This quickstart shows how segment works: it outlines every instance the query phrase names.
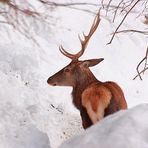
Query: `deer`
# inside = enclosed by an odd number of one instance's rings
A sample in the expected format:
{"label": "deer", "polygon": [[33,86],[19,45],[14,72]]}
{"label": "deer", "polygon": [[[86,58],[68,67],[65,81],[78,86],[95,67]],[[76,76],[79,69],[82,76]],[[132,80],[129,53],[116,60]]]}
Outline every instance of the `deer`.
{"label": "deer", "polygon": [[100,22],[100,14],[98,13],[95,17],[89,32],[86,36],[83,32],[84,39],[83,39],[78,35],[80,42],[81,46],[81,50],[75,54],[72,54],[65,50],[62,45],[58,47],[60,51],[65,57],[71,59],[71,62],[66,66],[56,73],[50,77],[48,78],[47,83],[51,86],[69,86],[73,88],[72,93],[72,100],[75,107],[80,111],[80,115],[82,120],[82,125],[84,129],[86,129],[93,125],[97,122],[101,120],[105,117],[114,113],[120,110],[128,109],[127,108],[127,104],[122,90],[118,84],[112,81],[109,81],[103,82],[97,79],[91,71],[90,68],[98,64],[104,60],[104,58],[100,58],[84,60],[79,60],[79,58],[83,55],[85,51],[89,41],[92,36],[97,28]]}

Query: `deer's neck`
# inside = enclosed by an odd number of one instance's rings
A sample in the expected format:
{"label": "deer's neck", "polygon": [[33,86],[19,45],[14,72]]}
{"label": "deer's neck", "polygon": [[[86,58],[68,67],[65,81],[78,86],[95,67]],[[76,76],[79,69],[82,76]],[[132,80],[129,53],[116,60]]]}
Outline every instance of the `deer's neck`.
{"label": "deer's neck", "polygon": [[78,79],[76,81],[74,86],[73,87],[72,95],[73,99],[73,104],[77,107],[75,108],[80,109],[81,105],[81,96],[83,92],[87,87],[93,83],[98,82],[98,81],[95,77],[91,72],[86,73],[88,74],[85,73],[85,75],[78,75]]}

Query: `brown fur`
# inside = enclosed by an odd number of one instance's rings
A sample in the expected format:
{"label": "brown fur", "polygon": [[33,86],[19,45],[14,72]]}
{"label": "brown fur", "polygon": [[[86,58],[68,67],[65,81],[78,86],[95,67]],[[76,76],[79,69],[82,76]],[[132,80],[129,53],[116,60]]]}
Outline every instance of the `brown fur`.
{"label": "brown fur", "polygon": [[111,98],[111,94],[109,90],[107,89],[109,88],[103,87],[105,86],[98,84],[100,83],[94,83],[92,84],[85,89],[82,94],[82,105],[85,106],[89,103],[91,104],[93,111],[95,111],[96,112],[98,108],[98,105],[99,103],[105,105],[103,106],[108,106],[109,103]]}
{"label": "brown fur", "polygon": [[[73,103],[78,110],[79,108],[82,120],[82,124],[85,129],[89,127],[93,124],[100,120],[104,117],[122,109],[126,109],[127,107],[126,101],[124,97],[124,95],[120,87],[114,82],[101,82],[95,78],[95,77],[88,67],[81,61],[72,61],[71,63],[64,68],[48,79],[48,82],[50,85],[69,86],[69,85],[73,87],[72,95],[73,99]],[[65,69],[69,68],[69,73],[65,72]]]}
{"label": "brown fur", "polygon": [[103,83],[97,82],[99,83],[93,83],[84,90],[82,94],[82,106],[84,106],[85,107],[90,118],[93,124],[100,120],[105,116],[109,115],[117,111],[122,109],[126,109],[127,107],[126,100],[125,102],[124,95],[121,89],[116,83],[112,82],[107,82]]}
{"label": "brown fur", "polygon": [[89,127],[93,124],[88,114],[87,113],[86,107],[85,109],[82,105],[80,109],[80,113],[82,120],[82,125],[84,129],[88,128]]}
{"label": "brown fur", "polygon": [[127,104],[125,99],[124,96],[122,89],[114,82],[112,82],[108,81],[110,82],[105,82],[104,85],[106,87],[110,90],[112,94],[112,98],[109,105],[106,109],[105,112],[105,116],[106,116],[122,109],[127,109]]}

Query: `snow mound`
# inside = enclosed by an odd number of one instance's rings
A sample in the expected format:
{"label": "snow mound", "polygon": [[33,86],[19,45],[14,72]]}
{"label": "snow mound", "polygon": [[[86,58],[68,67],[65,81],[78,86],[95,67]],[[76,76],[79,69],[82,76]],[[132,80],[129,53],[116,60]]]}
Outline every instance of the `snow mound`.
{"label": "snow mound", "polygon": [[[3,148],[1,147],[8,148],[50,148],[49,140],[47,134],[44,133],[38,130],[35,126],[31,125],[27,126],[16,130],[14,129],[9,129],[8,127],[7,131],[8,130],[3,136],[0,141],[0,147]],[[8,132],[11,130],[15,130],[15,133],[14,131],[13,135]]]}
{"label": "snow mound", "polygon": [[[70,108],[74,108],[71,103],[67,103],[65,97],[69,92],[60,93],[60,92],[49,87],[46,81],[49,75],[49,68],[52,72],[52,70],[48,62],[43,62],[42,57],[44,54],[41,49],[37,48],[35,50],[32,46],[13,43],[9,44],[0,45],[0,104],[1,104],[0,109],[0,148],[49,148],[49,140],[52,147],[57,147],[64,141],[83,130],[81,126],[81,121],[78,113],[72,113],[67,110],[73,110]],[[67,96],[67,100],[69,100],[70,96],[71,95]],[[49,67],[46,67],[46,63],[49,65]],[[64,101],[62,104],[62,99]],[[65,107],[68,106],[68,109]]]}
{"label": "snow mound", "polygon": [[148,105],[146,104],[144,105],[140,105],[126,111],[121,111],[104,119],[97,124],[93,126],[87,130],[82,134],[71,139],[67,141],[60,146],[60,148],[83,148],[81,147],[88,148],[133,148],[131,147],[138,148],[148,148],[148,117],[147,119],[148,113]]}

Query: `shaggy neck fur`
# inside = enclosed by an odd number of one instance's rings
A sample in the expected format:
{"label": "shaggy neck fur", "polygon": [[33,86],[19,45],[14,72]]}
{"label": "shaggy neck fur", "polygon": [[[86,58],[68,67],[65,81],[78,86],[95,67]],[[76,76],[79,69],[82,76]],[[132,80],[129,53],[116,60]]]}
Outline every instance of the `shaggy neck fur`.
{"label": "shaggy neck fur", "polygon": [[84,70],[86,71],[79,73],[78,70],[75,74],[76,77],[75,82],[75,86],[74,84],[72,93],[73,101],[74,104],[77,108],[78,109],[80,110],[81,104],[81,95],[84,90],[91,84],[95,82],[99,82],[98,81],[90,70],[88,69],[89,70]]}

